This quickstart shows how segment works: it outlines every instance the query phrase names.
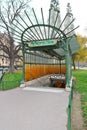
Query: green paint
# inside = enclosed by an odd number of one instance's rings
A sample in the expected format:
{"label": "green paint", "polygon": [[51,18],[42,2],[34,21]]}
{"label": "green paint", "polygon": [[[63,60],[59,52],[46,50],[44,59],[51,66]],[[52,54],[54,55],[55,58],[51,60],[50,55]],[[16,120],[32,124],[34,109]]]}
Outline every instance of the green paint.
{"label": "green paint", "polygon": [[40,41],[35,41],[29,42],[27,43],[29,47],[34,47],[47,46],[56,45],[57,44],[57,40],[44,40]]}
{"label": "green paint", "polygon": [[22,50],[23,58],[23,62],[22,75],[22,79],[21,84],[24,84],[25,80],[25,52],[24,43],[22,41]]}
{"label": "green paint", "polygon": [[68,44],[69,44],[68,40],[66,40],[66,45],[65,54],[66,68],[66,87],[71,87],[71,58],[69,50],[69,48]]}

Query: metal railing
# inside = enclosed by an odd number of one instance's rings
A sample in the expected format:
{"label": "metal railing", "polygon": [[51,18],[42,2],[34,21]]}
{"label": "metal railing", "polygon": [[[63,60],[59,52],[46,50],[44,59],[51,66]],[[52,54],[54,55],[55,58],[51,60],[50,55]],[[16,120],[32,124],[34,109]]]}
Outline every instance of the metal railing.
{"label": "metal railing", "polygon": [[71,116],[72,114],[71,115],[72,111],[72,106],[73,94],[74,83],[74,79],[72,82],[72,85],[69,97],[68,110],[68,127],[67,125],[68,129],[69,130],[73,129],[71,128],[72,126]]}

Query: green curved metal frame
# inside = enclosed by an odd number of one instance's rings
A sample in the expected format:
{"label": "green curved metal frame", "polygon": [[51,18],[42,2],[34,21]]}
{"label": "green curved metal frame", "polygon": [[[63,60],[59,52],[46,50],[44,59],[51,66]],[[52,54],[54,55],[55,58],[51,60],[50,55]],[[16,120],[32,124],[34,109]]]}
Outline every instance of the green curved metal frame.
{"label": "green curved metal frame", "polygon": [[[63,34],[65,40],[67,38],[64,32],[58,28],[57,28],[54,26],[49,25],[45,24],[37,24],[32,26],[31,26],[25,29],[22,34],[21,36],[21,40],[23,43],[23,36],[25,32],[29,29],[36,27],[41,27],[39,26],[45,27],[49,27],[53,29],[54,31],[55,29],[60,36],[59,32],[61,32],[61,34]],[[42,38],[41,40],[43,40]]]}
{"label": "green curved metal frame", "polygon": [[[60,41],[62,41],[64,45],[65,53],[66,67],[66,87],[71,87],[70,80],[71,82],[71,58],[70,54],[69,49],[67,38],[63,31],[60,30],[60,29],[50,25],[44,24],[38,24],[31,26],[25,29],[22,34],[21,37],[22,44],[23,54],[23,58],[25,61],[24,51],[25,53],[25,40],[24,42],[23,37],[25,33],[25,32],[32,28],[39,27],[39,26],[42,27],[49,27],[53,29],[53,30],[57,30],[56,31],[60,37]],[[37,49],[39,48],[28,48],[35,51],[36,50],[41,50],[48,49],[49,50],[50,49],[51,50],[55,48],[60,48],[56,45],[52,45],[54,46],[49,46],[47,47],[46,45],[46,48],[44,47],[40,49],[41,48]],[[25,75],[25,68],[23,68],[23,72]],[[49,40],[49,38],[47,39],[45,37],[45,41],[46,40]],[[44,40],[44,39],[40,39],[40,40]],[[23,78],[24,80],[24,76],[23,74]],[[60,34],[61,32],[62,36]],[[30,41],[32,41],[31,39]],[[36,41],[38,41],[37,39]],[[25,66],[24,64],[23,66]]]}
{"label": "green curved metal frame", "polygon": [[[66,33],[64,33],[67,28],[73,23],[74,19],[72,19],[68,25],[62,30],[61,28],[68,15],[67,13],[61,23],[58,24],[60,24],[59,27],[56,27],[57,20],[58,18],[58,14],[59,12],[56,13],[55,19],[53,25],[51,25],[51,10],[49,10],[49,18],[47,23],[45,23],[44,19],[43,10],[41,7],[41,15],[42,23],[40,24],[36,16],[34,9],[32,9],[34,18],[35,18],[34,25],[29,15],[25,10],[24,13],[24,14],[29,22],[29,26],[28,23],[21,17],[23,16],[19,15],[19,19],[21,20],[19,23],[19,21],[15,19],[16,23],[14,24],[13,22],[13,27],[9,27],[11,28],[12,31],[13,29],[14,34],[12,34],[16,37],[12,37],[16,40],[18,40],[19,43],[21,43],[23,55],[23,61],[25,61],[25,54],[26,50],[41,51],[46,51],[49,55],[54,56],[60,59],[62,59],[64,58],[66,62],[66,87],[70,87],[71,85],[71,55],[69,47],[69,41],[67,36],[77,28],[78,28],[78,26],[75,28],[71,30]],[[26,42],[29,41],[27,42],[34,41],[38,41],[49,40],[51,39],[57,39],[59,43],[58,43],[55,45],[41,47],[37,47],[33,48],[34,47],[29,48],[29,46],[27,46]],[[58,54],[58,53],[56,49],[58,48],[62,48],[63,49],[64,55],[62,55]],[[23,62],[23,79],[24,81],[25,67],[25,62]],[[44,37],[41,29],[43,27],[44,32],[45,36],[44,34]],[[44,28],[48,28],[48,32],[46,32],[46,29]],[[41,37],[38,38],[39,33]],[[26,27],[23,25],[24,23],[26,26]],[[31,34],[29,31],[29,30],[32,32]],[[51,37],[49,36],[51,33]],[[37,30],[35,29],[37,28],[38,28]],[[18,24],[19,26],[16,25]],[[52,32],[49,31],[51,30]],[[48,34],[47,36],[46,33]],[[21,22],[22,20],[22,24]],[[36,32],[36,36],[35,34]],[[34,31],[35,30],[35,33]],[[38,31],[39,30],[39,32]]]}

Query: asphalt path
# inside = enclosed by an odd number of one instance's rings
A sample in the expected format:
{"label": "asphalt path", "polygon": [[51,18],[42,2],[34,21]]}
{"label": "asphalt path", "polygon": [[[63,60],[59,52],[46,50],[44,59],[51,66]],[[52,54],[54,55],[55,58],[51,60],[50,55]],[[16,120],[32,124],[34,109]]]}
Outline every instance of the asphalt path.
{"label": "asphalt path", "polygon": [[6,91],[0,91],[0,130],[67,130],[67,111],[69,96],[69,92],[66,92],[65,89],[61,89],[48,87],[40,88],[42,87],[26,87],[24,88],[18,88]]}

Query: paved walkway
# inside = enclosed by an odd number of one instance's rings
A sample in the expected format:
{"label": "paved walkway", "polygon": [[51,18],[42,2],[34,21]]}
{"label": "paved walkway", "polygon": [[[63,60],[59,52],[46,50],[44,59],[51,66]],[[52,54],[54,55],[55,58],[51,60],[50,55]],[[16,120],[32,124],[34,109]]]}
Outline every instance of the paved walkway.
{"label": "paved walkway", "polygon": [[67,110],[68,104],[69,92],[67,92],[63,89],[54,88],[48,87],[41,88],[41,87],[27,87],[23,88],[18,88],[6,91],[1,91],[0,94],[0,130],[67,130]]}

